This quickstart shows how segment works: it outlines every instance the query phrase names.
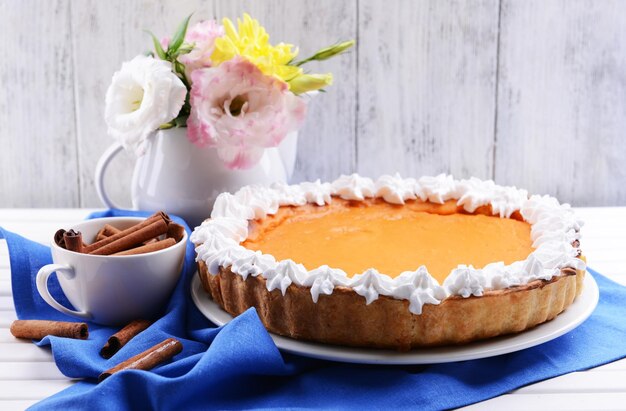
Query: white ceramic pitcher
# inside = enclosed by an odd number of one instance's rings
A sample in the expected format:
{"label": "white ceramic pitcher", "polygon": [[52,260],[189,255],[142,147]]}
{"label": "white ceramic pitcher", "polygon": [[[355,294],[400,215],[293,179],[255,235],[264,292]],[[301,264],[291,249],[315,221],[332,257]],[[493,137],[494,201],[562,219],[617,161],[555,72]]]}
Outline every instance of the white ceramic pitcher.
{"label": "white ceramic pitcher", "polygon": [[[278,147],[267,149],[257,165],[247,170],[229,170],[218,157],[215,148],[199,148],[188,140],[185,128],[175,128],[158,131],[150,137],[150,144],[146,154],[137,159],[131,183],[131,196],[133,207],[139,210],[162,210],[183,217],[192,228],[200,223],[209,216],[215,199],[221,192],[233,192],[245,185],[254,184],[266,185],[276,182],[287,182],[292,175],[295,163],[297,146],[297,132],[290,133]],[[107,207],[118,208],[110,199],[104,187],[104,175],[112,158],[124,148],[116,142],[104,152],[97,164],[95,174],[95,182],[98,196]]]}

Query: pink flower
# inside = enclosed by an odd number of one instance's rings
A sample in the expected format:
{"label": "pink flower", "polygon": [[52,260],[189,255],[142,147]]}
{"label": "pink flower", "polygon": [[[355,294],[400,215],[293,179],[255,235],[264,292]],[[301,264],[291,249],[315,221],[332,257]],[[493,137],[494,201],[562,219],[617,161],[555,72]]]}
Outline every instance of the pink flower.
{"label": "pink flower", "polygon": [[201,68],[212,66],[210,57],[213,52],[215,39],[224,35],[224,28],[213,20],[205,20],[197,23],[187,31],[185,38],[185,43],[194,44],[193,50],[190,53],[179,56],[178,60],[185,65],[188,78],[192,71]]}
{"label": "pink flower", "polygon": [[188,121],[188,137],[195,145],[216,147],[219,156],[229,168],[238,169],[250,168],[258,162],[266,148],[277,146],[289,132],[299,129],[306,112],[306,105],[303,100],[289,92],[287,84],[276,78],[265,75],[254,65],[239,56],[216,67],[196,70],[192,73],[191,114]]}

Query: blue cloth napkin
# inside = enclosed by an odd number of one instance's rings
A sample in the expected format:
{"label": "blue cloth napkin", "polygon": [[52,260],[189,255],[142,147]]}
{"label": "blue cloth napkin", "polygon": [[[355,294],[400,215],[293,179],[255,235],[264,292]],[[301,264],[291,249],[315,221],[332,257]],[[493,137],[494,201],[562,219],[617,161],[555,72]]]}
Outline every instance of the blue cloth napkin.
{"label": "blue cloth napkin", "polygon": [[[600,288],[600,303],[591,317],[575,330],[553,341],[522,351],[485,359],[424,366],[381,366],[346,364],[310,359],[279,352],[252,308],[225,326],[216,328],[195,307],[190,296],[190,285],[195,269],[193,245],[188,245],[182,276],[163,316],[148,329],[136,337],[108,361],[99,357],[99,350],[115,329],[89,323],[89,340],[75,340],[48,336],[36,344],[51,347],[57,365],[65,376],[85,379],[67,389],[36,404],[32,409],[226,409],[249,408],[399,408],[444,409],[458,407],[491,398],[528,384],[563,374],[596,366],[625,357],[626,318],[623,314],[626,301],[626,289],[590,269]],[[45,304],[36,291],[35,276],[40,266],[52,262],[48,248],[0,228],[0,235],[7,240],[10,256],[14,300],[18,317],[73,321]],[[173,360],[150,371],[123,371],[96,385],[96,379],[101,372],[171,336],[180,340],[185,348]],[[91,215],[97,217],[148,214],[139,212],[112,210]],[[63,294],[54,289],[51,278],[50,287],[58,299]]]}

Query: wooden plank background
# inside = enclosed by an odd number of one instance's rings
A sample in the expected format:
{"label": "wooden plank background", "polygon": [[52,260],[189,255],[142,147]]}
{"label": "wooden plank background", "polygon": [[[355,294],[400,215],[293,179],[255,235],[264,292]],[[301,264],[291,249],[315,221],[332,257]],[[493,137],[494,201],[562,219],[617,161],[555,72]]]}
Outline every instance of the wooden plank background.
{"label": "wooden plank background", "polygon": [[[0,207],[99,207],[93,180],[95,163],[111,141],[103,121],[104,95],[113,73],[127,60],[151,46],[144,29],[168,36],[187,13],[195,12],[195,20],[226,16],[234,18],[248,11],[266,27],[274,42],[285,41],[299,45],[303,56],[337,40],[357,39],[358,48],[344,56],[311,68],[335,73],[335,84],[311,103],[308,119],[302,130],[294,181],[320,178],[328,180],[353,170],[373,177],[397,171],[408,176],[449,172],[458,177],[478,176],[552,195],[579,206],[626,204],[626,20],[626,1],[547,0],[403,1],[365,0],[307,2],[283,0],[257,1],[229,0],[141,1],[0,0],[0,195]],[[107,184],[115,200],[129,205],[129,184],[134,158],[126,153],[114,162]]]}

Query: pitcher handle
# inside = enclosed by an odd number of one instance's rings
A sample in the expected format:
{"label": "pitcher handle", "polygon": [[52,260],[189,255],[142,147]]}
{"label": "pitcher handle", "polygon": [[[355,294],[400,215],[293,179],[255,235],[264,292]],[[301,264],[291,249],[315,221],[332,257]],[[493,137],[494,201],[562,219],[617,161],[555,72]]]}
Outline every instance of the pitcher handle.
{"label": "pitcher handle", "polygon": [[108,166],[113,158],[123,149],[122,145],[116,142],[109,147],[102,155],[98,161],[95,171],[95,185],[98,196],[104,205],[109,208],[121,208],[114,203],[109,197],[104,186],[104,176]]}

